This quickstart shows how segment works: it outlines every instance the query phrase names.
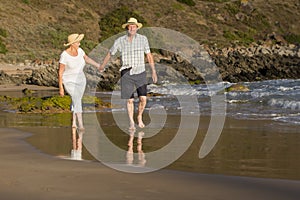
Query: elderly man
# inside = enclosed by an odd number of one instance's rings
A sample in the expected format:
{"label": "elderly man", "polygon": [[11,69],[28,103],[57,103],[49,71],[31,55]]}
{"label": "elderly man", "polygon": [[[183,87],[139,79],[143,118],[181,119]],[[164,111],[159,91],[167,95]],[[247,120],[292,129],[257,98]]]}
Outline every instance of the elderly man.
{"label": "elderly man", "polygon": [[121,53],[121,57],[122,65],[120,69],[121,75],[121,99],[127,99],[127,108],[129,119],[130,124],[128,129],[135,129],[134,114],[134,92],[136,91],[138,95],[139,99],[138,111],[137,118],[138,125],[140,128],[144,128],[143,118],[142,116],[146,105],[147,97],[147,81],[146,76],[144,55],[146,54],[147,59],[152,71],[152,75],[153,83],[157,83],[157,76],[154,64],[153,56],[151,54],[148,40],[146,36],[136,33],[143,26],[135,18],[131,18],[121,27],[127,29],[127,34],[116,39],[113,45],[108,53],[104,59],[103,63],[100,67],[100,70],[104,70],[105,65],[107,64],[113,54],[114,56],[118,51]]}

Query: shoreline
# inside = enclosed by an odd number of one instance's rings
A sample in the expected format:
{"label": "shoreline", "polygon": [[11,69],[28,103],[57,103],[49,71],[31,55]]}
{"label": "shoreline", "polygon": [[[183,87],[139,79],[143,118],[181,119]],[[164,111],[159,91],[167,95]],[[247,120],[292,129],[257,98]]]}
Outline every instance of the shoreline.
{"label": "shoreline", "polygon": [[299,181],[276,179],[255,178],[232,176],[201,174],[169,170],[162,170],[145,174],[132,174],[120,172],[108,168],[97,162],[84,162],[61,159],[51,156],[42,153],[23,140],[32,134],[13,128],[0,128],[0,159],[1,157],[0,170],[1,177],[0,186],[0,193],[2,198],[12,200],[26,197],[31,200],[40,199],[148,199],[214,199],[218,198],[225,199],[275,199],[297,200],[300,194],[300,186]]}

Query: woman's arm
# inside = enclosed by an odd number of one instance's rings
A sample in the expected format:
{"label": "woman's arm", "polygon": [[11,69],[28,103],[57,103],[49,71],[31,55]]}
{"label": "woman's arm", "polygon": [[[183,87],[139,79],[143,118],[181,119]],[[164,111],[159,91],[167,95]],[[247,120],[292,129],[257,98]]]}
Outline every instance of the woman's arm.
{"label": "woman's arm", "polygon": [[60,63],[59,66],[58,74],[58,78],[59,92],[60,96],[64,96],[64,90],[62,78],[64,70],[65,70],[65,65]]}
{"label": "woman's arm", "polygon": [[84,55],[85,62],[89,64],[94,66],[100,70],[100,72],[103,72],[104,70],[100,68],[100,64],[95,61],[91,58],[86,55]]}

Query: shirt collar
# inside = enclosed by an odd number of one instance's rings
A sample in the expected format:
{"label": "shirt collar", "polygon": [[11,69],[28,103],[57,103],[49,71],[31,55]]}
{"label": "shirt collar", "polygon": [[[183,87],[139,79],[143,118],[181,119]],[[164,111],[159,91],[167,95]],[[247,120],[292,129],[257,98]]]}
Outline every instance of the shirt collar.
{"label": "shirt collar", "polygon": [[[133,38],[134,39],[136,39],[138,37],[138,33],[136,33]],[[128,34],[126,34],[124,38],[124,40],[128,40]]]}

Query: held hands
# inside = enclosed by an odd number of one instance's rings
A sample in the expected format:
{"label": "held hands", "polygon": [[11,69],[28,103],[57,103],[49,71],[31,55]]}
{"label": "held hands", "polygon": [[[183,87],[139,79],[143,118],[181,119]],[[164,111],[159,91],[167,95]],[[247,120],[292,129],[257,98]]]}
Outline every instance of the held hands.
{"label": "held hands", "polygon": [[[158,77],[157,79],[157,74],[155,69],[153,69],[152,72],[152,77],[153,83],[157,83]],[[98,68],[101,73],[105,71],[105,65],[102,64],[102,66],[100,63]]]}
{"label": "held hands", "polygon": [[101,73],[104,72],[104,66],[100,64],[99,63],[99,67],[98,68]]}

